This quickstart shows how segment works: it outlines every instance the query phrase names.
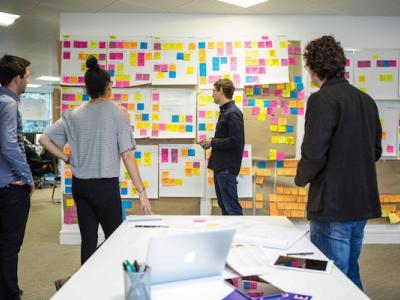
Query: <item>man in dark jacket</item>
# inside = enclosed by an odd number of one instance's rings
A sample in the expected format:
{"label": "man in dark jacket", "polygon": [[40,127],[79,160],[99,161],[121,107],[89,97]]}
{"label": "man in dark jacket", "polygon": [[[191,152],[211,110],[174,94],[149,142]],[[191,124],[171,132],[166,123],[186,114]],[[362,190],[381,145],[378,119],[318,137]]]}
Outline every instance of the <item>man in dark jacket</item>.
{"label": "man in dark jacket", "polygon": [[308,100],[305,121],[305,134],[301,150],[302,155],[294,182],[299,186],[310,185],[307,208],[307,216],[310,221],[310,231],[311,241],[327,256],[358,286],[362,289],[358,263],[366,223],[368,219],[380,217],[381,211],[377,183],[375,163],[382,154],[381,141],[382,131],[376,104],[372,98],[351,85],[344,77],[345,59],[344,52],[339,42],[330,36],[324,36],[311,42],[306,46],[304,55],[306,67],[313,83],[320,87],[319,91],[311,95]]}
{"label": "man in dark jacket", "polygon": [[227,79],[221,79],[214,83],[214,87],[213,94],[214,102],[220,106],[220,113],[214,137],[213,139],[201,141],[200,145],[205,149],[212,147],[211,155],[209,159],[208,167],[214,171],[214,181],[217,198],[223,215],[243,215],[242,208],[238,200],[237,185],[236,178],[240,171],[241,164],[244,146],[244,126],[243,115],[232,99],[235,88],[231,80]]}

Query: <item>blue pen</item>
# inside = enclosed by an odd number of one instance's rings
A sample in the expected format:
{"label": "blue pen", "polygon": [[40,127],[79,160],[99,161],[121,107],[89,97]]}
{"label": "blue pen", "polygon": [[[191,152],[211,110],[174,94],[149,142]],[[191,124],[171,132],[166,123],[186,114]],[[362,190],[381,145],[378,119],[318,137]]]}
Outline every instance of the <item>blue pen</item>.
{"label": "blue pen", "polygon": [[125,261],[126,263],[128,272],[135,272],[135,270],[131,263],[127,260]]}

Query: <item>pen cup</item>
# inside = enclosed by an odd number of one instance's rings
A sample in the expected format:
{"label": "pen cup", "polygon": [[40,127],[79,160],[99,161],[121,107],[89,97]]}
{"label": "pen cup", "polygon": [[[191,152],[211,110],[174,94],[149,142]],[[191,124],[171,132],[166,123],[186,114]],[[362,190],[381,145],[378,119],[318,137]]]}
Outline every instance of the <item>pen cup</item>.
{"label": "pen cup", "polygon": [[132,272],[124,271],[125,296],[125,300],[151,300],[151,272],[150,267],[146,267],[144,272]]}

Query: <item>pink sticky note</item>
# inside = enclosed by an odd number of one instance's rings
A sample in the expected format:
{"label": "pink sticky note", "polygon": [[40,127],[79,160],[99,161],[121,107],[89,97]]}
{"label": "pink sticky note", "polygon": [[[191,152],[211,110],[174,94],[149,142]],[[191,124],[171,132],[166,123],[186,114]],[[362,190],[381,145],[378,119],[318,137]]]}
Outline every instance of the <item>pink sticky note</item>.
{"label": "pink sticky note", "polygon": [[152,130],[152,137],[158,137],[159,133],[158,135],[159,131],[157,130]]}
{"label": "pink sticky note", "polygon": [[233,52],[233,49],[232,42],[226,42],[226,55],[228,56],[232,56]]}
{"label": "pink sticky note", "polygon": [[147,134],[147,130],[145,129],[141,129],[140,132],[140,136],[146,136]]}
{"label": "pink sticky note", "polygon": [[255,106],[255,107],[252,108],[252,115],[254,116],[259,115],[260,111],[260,107]]}
{"label": "pink sticky note", "polygon": [[248,151],[246,150],[244,151],[243,152],[243,156],[244,158],[248,158]]}
{"label": "pink sticky note", "polygon": [[143,80],[148,81],[150,80],[150,74],[143,74]]}
{"label": "pink sticky note", "polygon": [[298,99],[304,99],[304,93],[305,92],[302,91],[298,92]]}
{"label": "pink sticky note", "polygon": [[243,99],[243,106],[248,106],[248,99],[246,98],[247,99]]}
{"label": "pink sticky note", "polygon": [[63,76],[63,81],[61,82],[66,83],[70,83],[70,76]]}
{"label": "pink sticky note", "polygon": [[223,56],[224,54],[224,49],[222,48],[218,48],[217,51],[217,55],[219,56]]}
{"label": "pink sticky note", "polygon": [[251,41],[245,41],[245,48],[251,48]]}
{"label": "pink sticky note", "polygon": [[297,111],[298,115],[304,115],[304,108],[298,108]]}
{"label": "pink sticky note", "polygon": [[159,126],[159,130],[164,131],[165,131],[165,123],[160,123]]}
{"label": "pink sticky note", "polygon": [[163,66],[162,64],[160,68],[161,72],[167,72],[168,70],[168,65],[167,64],[163,64]]}
{"label": "pink sticky note", "polygon": [[143,74],[136,74],[135,80],[136,79],[138,81],[142,81],[143,79]]}
{"label": "pink sticky note", "polygon": [[208,220],[206,219],[201,218],[197,218],[192,221],[194,222],[205,222]]}
{"label": "pink sticky note", "polygon": [[267,109],[267,114],[270,115],[274,115],[275,113],[275,109],[271,107]]}
{"label": "pink sticky note", "polygon": [[70,48],[71,46],[71,42],[69,41],[64,41],[63,43],[63,47],[66,48]]}
{"label": "pink sticky note", "polygon": [[276,117],[271,117],[271,124],[274,125],[278,125],[278,118]]}
{"label": "pink sticky note", "polygon": [[192,123],[193,121],[193,116],[191,115],[187,115],[186,118],[186,122],[188,123]]}
{"label": "pink sticky note", "polygon": [[264,41],[259,41],[258,44],[258,48],[265,48],[266,44]]}
{"label": "pink sticky note", "polygon": [[282,90],[275,90],[274,94],[277,98],[278,97],[282,96]]}
{"label": "pink sticky note", "polygon": [[200,110],[199,113],[199,118],[205,118],[206,116],[206,112],[202,110]]}
{"label": "pink sticky note", "polygon": [[63,52],[63,59],[70,59],[70,52]]}
{"label": "pink sticky note", "polygon": [[72,224],[72,217],[70,216],[64,216],[64,223],[67,224]]}
{"label": "pink sticky note", "polygon": [[289,60],[289,65],[296,65],[297,61],[295,57],[290,57]]}
{"label": "pink sticky note", "polygon": [[178,163],[178,149],[174,148],[172,149],[171,150],[171,162],[174,163]]}
{"label": "pink sticky note", "polygon": [[289,62],[288,63],[288,59],[281,59],[281,65],[284,66],[288,66]]}
{"label": "pink sticky note", "polygon": [[159,93],[153,93],[152,98],[153,101],[159,101]]}
{"label": "pink sticky note", "polygon": [[67,104],[62,104],[61,107],[61,111],[63,112],[69,109],[69,105]]}
{"label": "pink sticky note", "polygon": [[266,48],[272,48],[272,41],[266,41]]}
{"label": "pink sticky note", "polygon": [[168,149],[161,149],[161,159],[163,163],[168,163],[169,159],[168,158]]}
{"label": "pink sticky note", "polygon": [[391,145],[387,145],[386,150],[388,153],[393,153],[394,151],[394,147]]}
{"label": "pink sticky note", "polygon": [[84,77],[83,76],[79,76],[78,79],[78,83],[84,83]]}
{"label": "pink sticky note", "polygon": [[199,135],[199,141],[202,141],[206,139],[206,135]]}
{"label": "pink sticky note", "polygon": [[277,155],[277,160],[284,160],[285,158],[285,154],[282,152],[278,152]]}
{"label": "pink sticky note", "polygon": [[100,41],[99,44],[99,48],[102,49],[106,48],[106,42],[104,41]]}

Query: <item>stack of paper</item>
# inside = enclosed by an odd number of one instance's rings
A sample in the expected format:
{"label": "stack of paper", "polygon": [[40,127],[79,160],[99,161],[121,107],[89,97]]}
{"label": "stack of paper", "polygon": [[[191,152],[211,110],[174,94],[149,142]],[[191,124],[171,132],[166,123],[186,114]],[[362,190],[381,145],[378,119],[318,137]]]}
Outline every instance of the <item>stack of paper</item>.
{"label": "stack of paper", "polygon": [[228,266],[238,273],[243,276],[252,275],[258,275],[265,274],[270,264],[271,256],[265,252],[263,248],[259,246],[250,246],[244,245],[240,246],[232,247],[230,251],[228,256],[227,261]]}

